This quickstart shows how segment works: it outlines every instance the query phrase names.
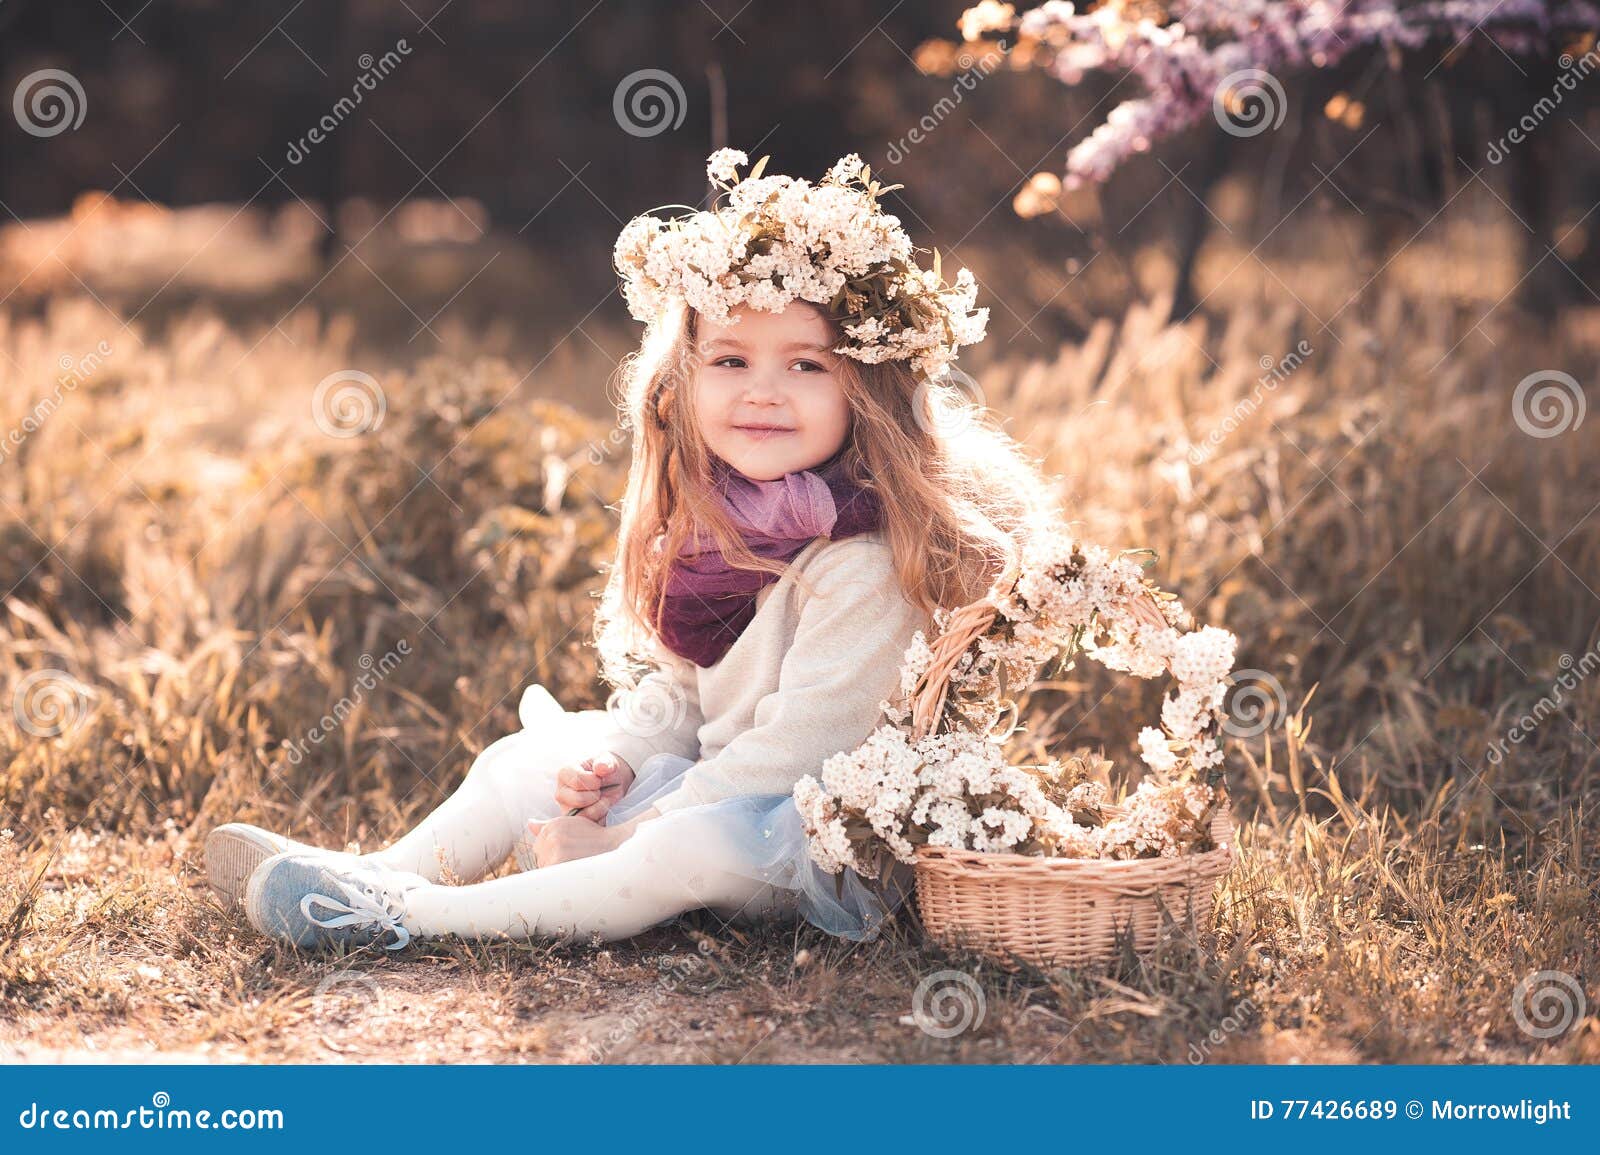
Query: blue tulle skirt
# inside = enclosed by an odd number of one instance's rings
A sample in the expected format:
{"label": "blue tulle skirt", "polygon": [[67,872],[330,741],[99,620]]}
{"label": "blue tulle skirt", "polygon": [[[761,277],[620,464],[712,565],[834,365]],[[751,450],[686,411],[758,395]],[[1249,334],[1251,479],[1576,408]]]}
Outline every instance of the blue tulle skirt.
{"label": "blue tulle skirt", "polygon": [[[699,847],[715,847],[716,865],[780,891],[775,907],[789,910],[831,935],[855,941],[871,940],[911,893],[912,881],[909,868],[898,868],[883,887],[871,886],[849,869],[833,876],[818,867],[808,852],[804,829],[791,794],[739,795],[711,803],[671,810],[651,821],[670,826],[674,836]],[[519,710],[524,727],[521,735],[506,735],[497,746],[525,736],[552,736],[552,727],[561,727],[564,745],[594,753],[593,737],[611,721],[603,710],[567,711],[541,686],[535,683],[525,691]],[[606,814],[606,825],[627,822],[676,789],[694,760],[665,752],[646,759],[625,796]]]}

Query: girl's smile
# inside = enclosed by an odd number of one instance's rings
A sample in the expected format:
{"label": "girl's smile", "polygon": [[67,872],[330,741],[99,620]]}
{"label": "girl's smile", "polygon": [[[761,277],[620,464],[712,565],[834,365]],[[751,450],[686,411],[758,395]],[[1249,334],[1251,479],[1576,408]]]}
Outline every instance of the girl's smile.
{"label": "girl's smile", "polygon": [[794,432],[792,428],[761,424],[741,424],[735,427],[741,431],[761,439]]}

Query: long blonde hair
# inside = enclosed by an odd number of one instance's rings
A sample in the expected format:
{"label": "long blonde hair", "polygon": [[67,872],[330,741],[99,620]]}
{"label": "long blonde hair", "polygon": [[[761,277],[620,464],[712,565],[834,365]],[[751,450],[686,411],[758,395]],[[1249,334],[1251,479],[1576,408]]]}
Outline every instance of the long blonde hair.
{"label": "long blonde hair", "polygon": [[[903,360],[868,364],[840,356],[837,370],[853,416],[842,457],[849,477],[877,494],[884,512],[883,527],[906,598],[929,614],[939,606],[954,608],[981,597],[1020,548],[1030,525],[1061,516],[1046,479],[1016,441],[988,422],[954,385],[942,383],[922,386]],[[696,526],[712,536],[735,567],[783,573],[787,563],[754,555],[713,496],[710,452],[696,421],[693,391],[699,363],[696,310],[678,300],[648,326],[639,349],[622,362],[621,421],[633,431],[631,467],[623,497],[617,551],[595,619],[595,637],[605,680],[614,687],[631,687],[649,662],[651,642],[658,637],[668,564],[691,539]]]}

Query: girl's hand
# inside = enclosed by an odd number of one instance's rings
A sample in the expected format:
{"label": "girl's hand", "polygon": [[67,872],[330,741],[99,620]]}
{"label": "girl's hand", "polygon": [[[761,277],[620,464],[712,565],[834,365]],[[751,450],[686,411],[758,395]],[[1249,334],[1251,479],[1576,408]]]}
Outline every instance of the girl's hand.
{"label": "girl's hand", "polygon": [[607,827],[578,816],[566,816],[548,820],[530,819],[527,825],[532,842],[536,866],[540,868],[604,853],[617,847],[631,837],[639,822],[654,814],[653,808],[640,817],[613,827]]}
{"label": "girl's hand", "polygon": [[574,814],[595,824],[600,824],[614,803],[621,799],[635,779],[635,771],[625,760],[613,754],[607,753],[581,760],[576,766],[563,767],[558,771],[555,800],[569,816]]}

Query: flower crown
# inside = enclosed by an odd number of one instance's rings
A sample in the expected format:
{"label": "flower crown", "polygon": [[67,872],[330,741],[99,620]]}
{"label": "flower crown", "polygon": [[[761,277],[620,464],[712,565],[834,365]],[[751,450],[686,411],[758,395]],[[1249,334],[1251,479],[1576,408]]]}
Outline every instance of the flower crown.
{"label": "flower crown", "polygon": [[726,205],[669,219],[643,213],[626,223],[615,246],[614,262],[631,315],[644,323],[656,318],[671,299],[678,297],[719,324],[733,324],[732,308],[742,305],[777,313],[797,298],[823,307],[840,323],[846,338],[833,351],[865,363],[910,359],[916,372],[930,380],[943,374],[961,347],[984,339],[989,309],[973,309],[977,287],[971,271],[961,268],[953,285],[944,283],[937,251],[931,269],[920,268],[913,259],[914,249],[897,216],[881,211],[877,195],[903,186],[880,186],[857,153],[842,157],[818,184],[785,176],[762,177],[765,156],[741,179],[736,168],[749,162],[745,153],[724,147],[708,157],[707,175],[726,197]]}

